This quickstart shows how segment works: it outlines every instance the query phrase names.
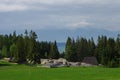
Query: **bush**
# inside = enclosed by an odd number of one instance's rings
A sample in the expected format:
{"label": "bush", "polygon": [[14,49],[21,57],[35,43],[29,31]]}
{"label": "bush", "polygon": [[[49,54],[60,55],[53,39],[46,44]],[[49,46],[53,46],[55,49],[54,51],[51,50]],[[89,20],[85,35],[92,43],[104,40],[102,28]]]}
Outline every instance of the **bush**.
{"label": "bush", "polygon": [[119,65],[118,61],[112,60],[108,63],[108,67],[113,68],[119,67]]}

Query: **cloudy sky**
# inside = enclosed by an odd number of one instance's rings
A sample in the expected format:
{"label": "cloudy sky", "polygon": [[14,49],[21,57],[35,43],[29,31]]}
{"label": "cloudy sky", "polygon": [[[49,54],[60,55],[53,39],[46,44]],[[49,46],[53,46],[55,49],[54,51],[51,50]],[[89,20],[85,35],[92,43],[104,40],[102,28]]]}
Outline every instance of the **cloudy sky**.
{"label": "cloudy sky", "polygon": [[44,40],[51,40],[65,41],[65,38],[68,36],[72,36],[72,37],[81,35],[82,36],[93,36],[93,38],[95,34],[99,35],[101,33],[105,33],[103,34],[111,36],[110,35],[114,36],[118,34],[120,31],[120,0],[0,0],[0,33],[9,33],[14,31],[15,30],[19,32],[22,31],[26,30],[25,29],[37,31],[38,35],[38,36],[42,37],[39,39]]}

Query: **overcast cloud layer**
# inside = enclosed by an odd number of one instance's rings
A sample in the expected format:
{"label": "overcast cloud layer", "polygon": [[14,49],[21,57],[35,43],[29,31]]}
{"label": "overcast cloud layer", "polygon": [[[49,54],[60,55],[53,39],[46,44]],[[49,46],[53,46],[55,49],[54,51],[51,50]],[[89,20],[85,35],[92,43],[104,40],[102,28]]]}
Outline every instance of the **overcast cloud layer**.
{"label": "overcast cloud layer", "polygon": [[1,30],[9,29],[12,30],[17,30],[32,29],[36,30],[41,29],[68,29],[73,30],[81,28],[92,28],[103,29],[113,31],[120,31],[120,0],[0,0],[0,26]]}
{"label": "overcast cloud layer", "polygon": [[8,11],[12,10],[10,11],[14,10],[18,10],[16,9],[20,10],[24,10],[33,8],[37,8],[38,6],[38,8],[42,7],[42,8],[47,6],[50,5],[54,6],[55,4],[55,6],[60,5],[60,6],[65,5],[70,5],[68,6],[75,5],[87,5],[85,6],[90,5],[100,5],[98,6],[109,5],[109,6],[112,5],[110,6],[115,5],[119,5],[120,4],[120,0],[114,0],[116,1],[112,0],[0,0],[0,11]]}

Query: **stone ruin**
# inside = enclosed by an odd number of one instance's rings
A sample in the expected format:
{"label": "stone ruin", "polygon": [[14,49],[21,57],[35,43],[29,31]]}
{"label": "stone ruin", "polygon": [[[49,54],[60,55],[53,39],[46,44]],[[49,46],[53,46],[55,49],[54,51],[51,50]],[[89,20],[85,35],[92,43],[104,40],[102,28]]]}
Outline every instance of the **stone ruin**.
{"label": "stone ruin", "polygon": [[98,65],[97,59],[94,57],[85,57],[82,62],[69,62],[65,59],[64,58],[54,59],[41,59],[41,63],[42,67],[54,68],[59,67],[67,67],[71,66],[75,67],[82,66],[94,66]]}

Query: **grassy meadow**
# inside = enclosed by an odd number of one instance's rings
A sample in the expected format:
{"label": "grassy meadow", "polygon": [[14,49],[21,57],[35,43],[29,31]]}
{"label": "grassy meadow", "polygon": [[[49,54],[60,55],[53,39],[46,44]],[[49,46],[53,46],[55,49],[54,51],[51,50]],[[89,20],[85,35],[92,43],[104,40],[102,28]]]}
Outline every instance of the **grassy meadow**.
{"label": "grassy meadow", "polygon": [[120,80],[120,68],[110,68],[94,67],[71,67],[55,68],[45,68],[33,66],[19,65],[15,64],[11,64],[3,62],[1,63],[4,64],[0,66],[0,80]]}

